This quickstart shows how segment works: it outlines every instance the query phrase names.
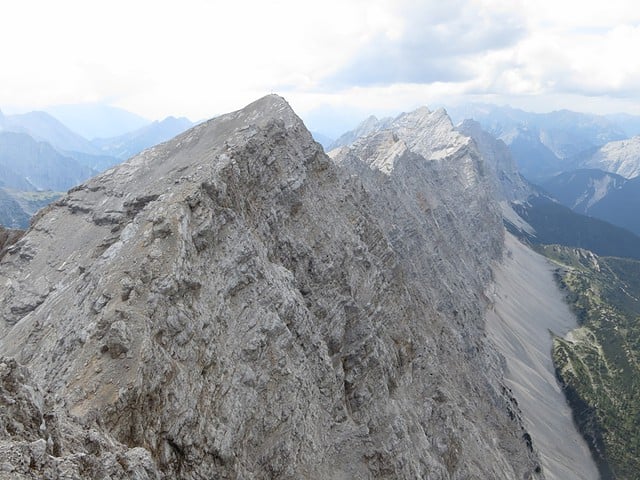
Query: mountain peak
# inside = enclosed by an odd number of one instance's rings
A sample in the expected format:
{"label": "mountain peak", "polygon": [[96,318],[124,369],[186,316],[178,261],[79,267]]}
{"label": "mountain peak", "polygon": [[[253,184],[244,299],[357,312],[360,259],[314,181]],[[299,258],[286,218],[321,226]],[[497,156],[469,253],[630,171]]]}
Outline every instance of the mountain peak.
{"label": "mountain peak", "polygon": [[506,144],[501,140],[497,139],[483,129],[480,123],[474,120],[466,119],[456,128],[460,133],[471,138],[474,142],[483,159],[483,164],[493,173],[488,177],[493,186],[494,191],[499,199],[506,199],[510,201],[526,199],[532,192],[519,173],[515,162]]}
{"label": "mountain peak", "polygon": [[360,124],[356,129],[341,136],[331,147],[335,148],[352,144],[359,138],[388,129],[394,131],[407,145],[412,150],[430,160],[445,158],[469,143],[469,139],[463,136],[456,131],[450,118],[443,107],[432,112],[426,105],[412,111],[402,113],[394,119],[390,118],[379,120],[372,116]]}
{"label": "mountain peak", "polygon": [[477,121],[473,119],[465,119],[459,124],[458,129],[462,128],[466,130],[483,130],[481,124]]}
{"label": "mountain peak", "polygon": [[276,94],[269,94],[253,102],[242,109],[243,112],[256,111],[261,111],[266,116],[270,116],[283,118],[288,117],[293,117],[298,118],[297,116],[287,101],[282,97]]}
{"label": "mountain peak", "polygon": [[[398,137],[392,130],[384,130],[359,139],[353,144],[353,149],[365,152],[362,156],[363,162],[369,166],[369,168],[378,170],[388,175],[392,173],[394,169],[396,161],[408,151],[406,143],[398,138]],[[332,153],[339,162],[341,150],[336,150]]]}
{"label": "mountain peak", "polygon": [[392,120],[391,118],[387,117],[388,118],[378,119],[375,115],[370,115],[355,128],[354,130],[347,132],[338,138],[329,148],[329,150],[348,145],[360,138],[388,127]]}
{"label": "mountain peak", "polygon": [[281,96],[274,94],[269,94],[253,102],[241,109],[212,119],[204,123],[204,125],[210,125],[213,123],[220,125],[227,125],[232,128],[238,126],[243,122],[247,128],[253,126],[263,126],[272,121],[277,121],[282,122],[284,128],[289,128],[295,126],[304,128],[302,121],[295,113],[286,100]]}
{"label": "mountain peak", "polygon": [[61,152],[70,151],[81,152],[91,154],[95,154],[99,153],[96,148],[85,139],[68,128],[53,116],[43,111],[33,111],[27,113],[11,115],[4,118],[4,125],[7,130],[24,132],[27,133],[35,139],[41,141],[45,141]]}
{"label": "mountain peak", "polygon": [[451,120],[445,110],[441,108],[433,112],[423,106],[411,112],[401,114],[392,123],[391,128],[395,131],[406,141],[410,148],[428,159],[434,160],[446,158],[469,143],[469,139],[456,131]]}
{"label": "mountain peak", "polygon": [[291,108],[285,98],[275,93],[271,93],[262,97],[247,105],[244,109],[248,108],[254,105],[263,105],[274,106],[279,108],[282,107],[286,107]]}
{"label": "mountain peak", "polygon": [[[426,117],[430,116],[433,112],[427,106],[423,105],[409,112],[406,112],[400,116],[408,114],[417,117],[421,116]],[[445,110],[443,109],[438,109],[441,110]]]}

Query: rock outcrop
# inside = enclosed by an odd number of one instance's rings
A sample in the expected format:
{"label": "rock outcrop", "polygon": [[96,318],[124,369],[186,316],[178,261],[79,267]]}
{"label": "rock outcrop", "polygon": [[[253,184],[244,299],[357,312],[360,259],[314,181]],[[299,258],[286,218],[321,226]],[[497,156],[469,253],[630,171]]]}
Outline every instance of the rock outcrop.
{"label": "rock outcrop", "polygon": [[97,428],[68,417],[63,410],[52,405],[55,397],[42,391],[38,384],[33,382],[27,369],[19,365],[15,359],[0,358],[0,459],[0,480],[79,478],[96,479],[100,478],[149,480],[160,478],[157,468],[149,452],[142,448],[128,448]]}
{"label": "rock outcrop", "polygon": [[9,248],[24,234],[24,230],[12,229],[7,229],[1,226],[0,227],[0,260]]}
{"label": "rock outcrop", "polygon": [[545,478],[517,406],[503,380],[502,362],[484,334],[485,288],[491,277],[491,263],[502,255],[503,233],[498,206],[490,194],[482,161],[473,142],[455,132],[445,113],[422,109],[395,119],[391,128],[333,153],[338,167],[324,153],[283,99],[270,95],[241,110],[200,125],[79,186],[44,211],[0,261],[0,346],[3,401],[17,411],[0,419],[0,450],[7,452],[0,471],[7,478],[57,478],[65,467],[71,478],[395,478]]}

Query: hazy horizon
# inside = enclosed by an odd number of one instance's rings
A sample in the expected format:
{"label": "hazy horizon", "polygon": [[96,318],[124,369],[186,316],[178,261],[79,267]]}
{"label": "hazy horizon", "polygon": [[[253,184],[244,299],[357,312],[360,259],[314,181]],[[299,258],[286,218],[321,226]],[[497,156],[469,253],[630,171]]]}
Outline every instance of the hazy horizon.
{"label": "hazy horizon", "polygon": [[448,2],[410,0],[336,1],[311,4],[286,0],[267,4],[246,0],[231,4],[198,0],[186,0],[178,6],[170,2],[97,2],[33,0],[9,3],[4,9],[0,41],[5,47],[0,92],[0,110],[8,114],[72,104],[96,103],[118,107],[150,120],[183,116],[196,121],[237,109],[266,94],[277,93],[286,98],[312,129],[324,124],[353,124],[370,114],[390,115],[422,106],[488,103],[541,112],[565,109],[594,114],[640,113],[640,63],[632,61],[640,36],[640,10],[628,1],[618,0],[595,4],[573,1],[456,0]]}

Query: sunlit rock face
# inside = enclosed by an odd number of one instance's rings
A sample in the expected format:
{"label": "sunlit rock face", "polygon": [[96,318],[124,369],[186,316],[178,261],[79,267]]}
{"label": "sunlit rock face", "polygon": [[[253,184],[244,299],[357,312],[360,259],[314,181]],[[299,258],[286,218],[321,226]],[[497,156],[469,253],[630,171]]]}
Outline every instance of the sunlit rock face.
{"label": "sunlit rock face", "polygon": [[637,177],[640,173],[640,136],[636,136],[630,139],[610,142],[604,145],[590,154],[585,154],[584,158],[578,158],[580,166],[600,169],[609,172],[615,173],[629,179]]}
{"label": "sunlit rock face", "polygon": [[513,397],[504,384],[501,360],[486,339],[483,318],[492,263],[500,258],[503,246],[501,218],[475,143],[455,131],[444,111],[419,110],[396,119],[390,129],[341,148],[328,158],[284,100],[270,95],[241,110],[200,125],[83,184],[38,215],[29,231],[9,247],[0,264],[0,367],[7,397],[21,411],[21,425],[0,430],[0,449],[5,452],[7,479],[52,477],[65,469],[80,478],[335,478],[545,478]]}

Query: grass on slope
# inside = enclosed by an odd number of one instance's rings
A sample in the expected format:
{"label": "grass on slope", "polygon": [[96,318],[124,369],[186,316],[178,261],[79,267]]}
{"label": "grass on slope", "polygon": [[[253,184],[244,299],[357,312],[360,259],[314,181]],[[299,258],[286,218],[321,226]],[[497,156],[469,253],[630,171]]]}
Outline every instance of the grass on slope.
{"label": "grass on slope", "polygon": [[590,445],[603,479],[637,479],[640,471],[640,264],[637,260],[597,256],[586,250],[555,245],[536,247],[539,251],[558,264],[557,279],[567,294],[568,301],[579,317],[580,327],[565,338],[555,338],[553,352],[557,375],[564,388],[578,426]]}

